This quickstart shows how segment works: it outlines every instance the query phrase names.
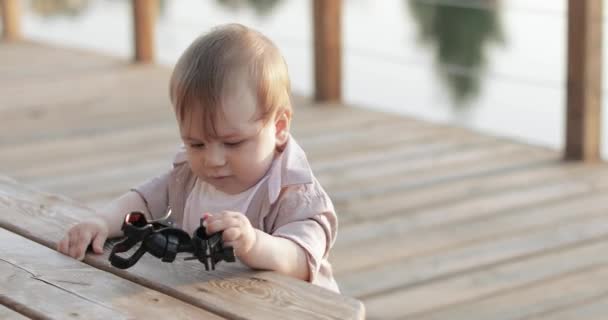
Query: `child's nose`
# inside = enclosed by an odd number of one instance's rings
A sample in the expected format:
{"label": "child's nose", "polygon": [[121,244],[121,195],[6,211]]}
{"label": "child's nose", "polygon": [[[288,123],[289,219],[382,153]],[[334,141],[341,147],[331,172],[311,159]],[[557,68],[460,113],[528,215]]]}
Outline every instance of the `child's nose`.
{"label": "child's nose", "polygon": [[223,148],[219,147],[211,147],[206,154],[206,156],[204,160],[204,165],[207,167],[215,167],[222,166],[226,164],[225,152],[224,152]]}

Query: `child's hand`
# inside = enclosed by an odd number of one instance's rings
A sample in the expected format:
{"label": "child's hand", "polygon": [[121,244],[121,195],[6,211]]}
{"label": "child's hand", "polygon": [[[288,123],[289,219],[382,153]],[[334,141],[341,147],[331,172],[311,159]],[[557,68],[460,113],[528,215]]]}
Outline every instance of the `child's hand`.
{"label": "child's hand", "polygon": [[207,234],[212,234],[223,230],[222,238],[226,246],[234,247],[235,255],[240,256],[245,256],[254,247],[256,240],[256,233],[254,229],[251,225],[247,217],[243,213],[228,211],[223,211],[222,213],[216,214],[205,214],[206,216],[205,221]]}
{"label": "child's hand", "polygon": [[93,251],[98,254],[103,253],[103,246],[108,236],[108,225],[103,219],[95,218],[84,222],[81,222],[70,228],[64,237],[59,243],[57,247],[58,251],[79,260],[83,260],[88,247],[92,242]]}

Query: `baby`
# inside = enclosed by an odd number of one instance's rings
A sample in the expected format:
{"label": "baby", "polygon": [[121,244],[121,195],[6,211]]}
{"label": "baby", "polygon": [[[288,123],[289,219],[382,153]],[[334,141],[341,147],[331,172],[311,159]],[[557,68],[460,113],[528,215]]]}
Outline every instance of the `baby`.
{"label": "baby", "polygon": [[102,253],[106,238],[120,236],[123,219],[128,212],[139,211],[154,219],[161,218],[171,208],[170,222],[191,234],[204,217],[208,233],[222,231],[225,244],[232,247],[240,261],[252,268],[275,271],[339,292],[327,258],[337,234],[337,217],[330,199],[312,173],[304,152],[289,133],[292,114],[289,77],[286,64],[277,47],[265,36],[242,25],[232,24],[219,27],[195,40],[178,60],[170,79],[170,96],[184,146],[176,153],[171,170],[149,180],[120,197],[101,210],[95,218],[81,222],[70,228],[58,245],[58,251],[77,259],[82,259],[90,243],[95,253]]}

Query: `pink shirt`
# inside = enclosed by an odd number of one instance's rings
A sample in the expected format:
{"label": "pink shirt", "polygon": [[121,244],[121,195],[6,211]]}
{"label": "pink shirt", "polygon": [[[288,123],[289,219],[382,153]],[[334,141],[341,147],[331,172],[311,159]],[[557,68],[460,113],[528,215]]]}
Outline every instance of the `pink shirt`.
{"label": "pink shirt", "polygon": [[[266,175],[268,177],[256,191],[245,214],[248,218],[252,226],[274,236],[290,239],[306,251],[311,283],[339,292],[338,286],[333,277],[331,266],[328,260],[329,252],[335,241],[338,227],[337,217],[331,200],[313,174],[304,152],[291,136],[284,150],[273,163]],[[132,190],[138,193],[144,200],[153,218],[161,218],[167,211],[170,206],[173,213],[168,221],[180,227],[184,225],[184,209],[187,197],[193,189],[196,179],[187,162],[185,150],[181,149],[175,157],[172,169],[161,175],[150,179]]]}

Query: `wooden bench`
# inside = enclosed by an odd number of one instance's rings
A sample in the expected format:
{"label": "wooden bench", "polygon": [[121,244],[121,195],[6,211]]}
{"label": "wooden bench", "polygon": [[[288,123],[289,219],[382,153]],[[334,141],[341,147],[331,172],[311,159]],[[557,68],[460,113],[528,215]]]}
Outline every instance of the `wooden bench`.
{"label": "wooden bench", "polygon": [[178,259],[172,263],[165,263],[147,254],[132,268],[123,270],[112,267],[108,262],[109,243],[103,255],[88,253],[83,263],[58,253],[54,248],[69,226],[93,213],[91,209],[65,197],[35,191],[6,177],[0,176],[0,270],[0,317],[62,318],[106,319],[157,318],[186,319],[200,318],[209,319],[364,319],[364,308],[361,302],[352,298],[334,293],[317,286],[272,272],[252,270],[239,263],[220,263],[215,271],[205,271],[200,263]]}

